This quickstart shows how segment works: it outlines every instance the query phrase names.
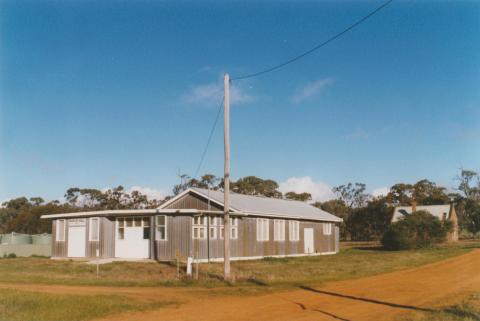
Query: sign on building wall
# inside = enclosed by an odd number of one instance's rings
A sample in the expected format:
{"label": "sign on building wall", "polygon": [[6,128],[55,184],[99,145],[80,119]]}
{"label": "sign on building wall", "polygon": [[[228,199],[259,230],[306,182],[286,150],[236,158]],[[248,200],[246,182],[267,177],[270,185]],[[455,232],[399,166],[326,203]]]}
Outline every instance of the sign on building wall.
{"label": "sign on building wall", "polygon": [[69,226],[73,227],[74,226],[86,226],[86,219],[82,219],[78,218],[76,219],[70,219],[68,222]]}

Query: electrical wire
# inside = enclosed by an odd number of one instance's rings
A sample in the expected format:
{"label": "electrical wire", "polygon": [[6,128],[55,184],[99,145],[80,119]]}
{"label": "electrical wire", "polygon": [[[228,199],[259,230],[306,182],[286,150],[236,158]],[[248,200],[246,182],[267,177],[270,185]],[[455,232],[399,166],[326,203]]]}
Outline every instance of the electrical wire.
{"label": "electrical wire", "polygon": [[212,127],[206,144],[204,149],[199,163],[195,172],[194,178],[197,178],[197,176],[200,170],[204,160],[210,144],[212,138],[218,122],[218,120],[220,116],[223,109],[222,109],[225,97],[223,96],[221,103],[218,108],[218,110]]}
{"label": "electrical wire", "polygon": [[231,80],[241,80],[251,78],[265,74],[281,68],[298,60],[312,53],[345,34],[346,33],[362,23],[390,4],[394,0],[388,0],[380,6],[348,27],[342,31],[336,34],[325,41],[306,51],[282,63],[276,65],[267,69],[263,70],[253,73],[235,77],[232,77]]}

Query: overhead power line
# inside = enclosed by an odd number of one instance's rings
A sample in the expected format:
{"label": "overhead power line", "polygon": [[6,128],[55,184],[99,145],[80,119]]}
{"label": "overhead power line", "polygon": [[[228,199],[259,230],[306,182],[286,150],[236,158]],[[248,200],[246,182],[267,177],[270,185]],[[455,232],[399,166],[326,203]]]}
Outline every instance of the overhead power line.
{"label": "overhead power line", "polygon": [[340,37],[349,31],[353,29],[380,11],[392,2],[394,0],[388,0],[380,6],[348,27],[342,31],[336,34],[325,41],[306,51],[286,61],[264,70],[253,73],[231,78],[231,80],[239,80],[256,77],[273,71],[279,69],[300,59],[312,53]]}
{"label": "overhead power line", "polygon": [[195,172],[194,178],[197,178],[197,176],[200,170],[204,160],[210,144],[212,138],[218,122],[218,120],[221,114],[224,101],[224,95],[218,109],[218,110],[213,124],[206,144],[201,157],[199,163]]}

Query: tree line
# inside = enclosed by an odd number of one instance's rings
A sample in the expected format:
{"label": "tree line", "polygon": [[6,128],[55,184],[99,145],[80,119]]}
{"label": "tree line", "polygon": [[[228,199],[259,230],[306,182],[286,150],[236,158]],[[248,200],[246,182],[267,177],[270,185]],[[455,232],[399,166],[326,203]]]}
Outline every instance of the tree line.
{"label": "tree line", "polygon": [[[391,186],[387,195],[376,197],[366,192],[366,185],[362,183],[349,183],[332,188],[336,198],[323,202],[314,202],[312,205],[342,218],[343,222],[340,226],[341,240],[379,240],[390,225],[395,206],[410,206],[414,201],[419,205],[433,205],[448,204],[453,200],[458,215],[461,229],[473,234],[480,232],[480,175],[473,171],[461,169],[457,178],[458,186],[455,193],[450,193],[443,187],[426,179],[421,180],[413,184],[399,183]],[[121,185],[112,189],[103,190],[73,187],[66,191],[63,202],[57,201],[46,202],[40,197],[33,197],[29,199],[25,197],[16,198],[3,203],[0,209],[0,233],[16,232],[33,234],[51,231],[51,223],[45,220],[40,220],[40,215],[70,212],[115,209],[135,209],[156,208],[173,196],[169,196],[162,200],[150,199],[139,191],[127,192]],[[232,192],[250,195],[312,202],[312,195],[308,193],[297,193],[292,191],[282,194],[276,181],[252,176],[247,176],[231,182]],[[223,179],[211,174],[206,174],[198,179],[182,175],[181,182],[172,188],[173,195],[177,195],[189,187],[208,188],[215,190],[223,190]]]}

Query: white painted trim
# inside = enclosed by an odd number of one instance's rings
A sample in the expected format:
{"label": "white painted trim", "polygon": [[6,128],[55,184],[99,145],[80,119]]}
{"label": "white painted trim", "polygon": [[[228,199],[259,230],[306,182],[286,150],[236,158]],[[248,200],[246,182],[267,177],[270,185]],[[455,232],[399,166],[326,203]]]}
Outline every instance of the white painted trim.
{"label": "white painted trim", "polygon": [[[195,209],[167,209],[160,208],[156,209],[143,209],[121,210],[109,210],[97,211],[77,212],[41,215],[41,219],[67,218],[72,217],[84,217],[107,216],[120,216],[129,215],[136,216],[134,215],[144,216],[150,214],[152,215],[157,214],[189,214],[212,215],[224,215],[223,211],[207,211]],[[308,221],[323,222],[338,223],[343,221],[342,219],[336,220],[330,220],[310,218],[273,213],[255,212],[234,211],[229,214],[237,216],[250,216],[270,218],[273,217],[283,219]]]}
{"label": "white painted trim", "polygon": [[[66,236],[67,220],[65,219],[58,219],[55,225],[56,232],[56,236],[55,241],[58,242],[65,242]],[[58,225],[59,221],[63,221],[63,238],[61,239],[59,239],[59,230]]]}
{"label": "white painted trim", "polygon": [[322,229],[323,235],[329,236],[332,235],[332,224],[330,223],[325,223],[322,225]]}
{"label": "white painted trim", "polygon": [[[284,242],[286,238],[285,237],[286,235],[285,230],[286,228],[285,219],[275,219],[273,220],[274,230],[274,241],[277,242]],[[283,229],[278,227],[277,225],[283,225]],[[283,238],[281,237],[278,236],[283,236]]]}
{"label": "white painted trim", "polygon": [[[275,255],[264,256],[260,256],[238,257],[232,257],[229,259],[235,261],[248,260],[259,260],[267,258],[276,258],[297,257],[319,256],[326,255],[330,255],[337,254],[337,252],[320,252],[322,253],[318,253],[304,254],[305,253],[297,254]],[[212,258],[208,259],[202,259],[194,260],[194,262],[204,263],[213,262],[223,262],[223,258]]]}
{"label": "white painted trim", "polygon": [[[300,240],[300,222],[297,220],[290,220],[288,221],[289,237],[289,242],[299,242]],[[293,234],[296,234],[296,238],[293,238]]]}
{"label": "white painted trim", "polygon": [[[89,236],[88,240],[92,242],[98,242],[100,239],[100,218],[98,217],[92,217],[90,218],[89,219]],[[97,239],[95,240],[92,239],[92,220],[95,220],[93,219],[97,219]]]}
{"label": "white painted trim", "polygon": [[[154,218],[154,230],[155,236],[154,240],[157,241],[163,242],[168,241],[168,234],[167,230],[168,222],[168,216],[164,215],[155,215]],[[164,231],[165,237],[164,239],[159,239],[158,237],[158,233],[157,228],[163,226],[157,224],[157,218],[160,216],[164,216],[164,223],[163,227],[165,228],[165,233]]]}
{"label": "white painted trim", "polygon": [[[131,210],[108,210],[96,211],[78,212],[66,213],[52,214],[42,215],[41,218],[44,219],[67,218],[72,217],[85,217],[108,216],[123,216],[127,215],[136,216],[141,216],[157,214],[202,214],[222,215],[224,211],[206,211],[195,209],[133,209]],[[230,214],[241,216],[245,216],[245,213],[234,212]]]}

